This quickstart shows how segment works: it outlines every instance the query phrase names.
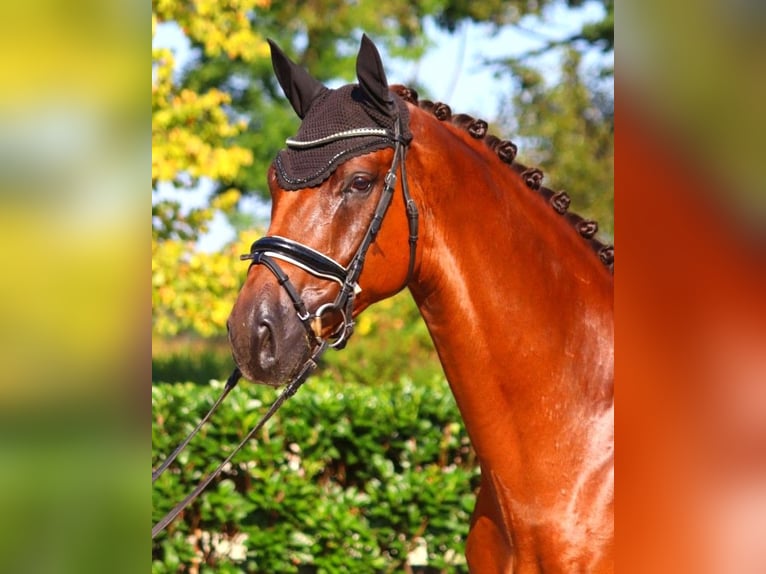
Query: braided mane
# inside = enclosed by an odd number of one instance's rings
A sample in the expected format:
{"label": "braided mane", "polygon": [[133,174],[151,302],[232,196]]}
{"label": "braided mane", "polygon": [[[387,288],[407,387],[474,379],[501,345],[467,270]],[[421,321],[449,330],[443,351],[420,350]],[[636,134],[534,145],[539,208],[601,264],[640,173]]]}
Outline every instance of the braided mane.
{"label": "braided mane", "polygon": [[542,185],[543,173],[540,169],[526,166],[516,161],[517,146],[509,140],[504,140],[487,133],[488,125],[486,121],[474,118],[467,114],[453,114],[451,109],[447,104],[418,99],[418,94],[414,89],[399,85],[393,85],[390,89],[404,100],[430,113],[441,121],[448,121],[466,131],[475,139],[483,140],[488,147],[494,151],[501,161],[507,164],[520,175],[527,187],[542,196],[556,212],[565,218],[598,256],[601,262],[613,273],[614,267],[614,247],[603,243],[595,237],[599,227],[596,221],[585,219],[579,215],[568,211],[571,200],[567,193],[563,191],[556,192]]}

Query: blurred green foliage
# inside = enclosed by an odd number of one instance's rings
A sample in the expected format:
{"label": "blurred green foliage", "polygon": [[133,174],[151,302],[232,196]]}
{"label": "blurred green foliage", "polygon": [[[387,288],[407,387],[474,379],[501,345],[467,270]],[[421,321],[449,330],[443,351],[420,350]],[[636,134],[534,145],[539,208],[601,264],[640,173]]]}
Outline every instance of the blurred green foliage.
{"label": "blurred green foliage", "polygon": [[227,375],[234,368],[228,343],[225,339],[212,340],[208,339],[180,338],[165,340],[154,340],[153,345],[152,370],[152,379],[156,382],[167,382],[182,381],[200,384],[208,384],[210,380],[218,379]]}
{"label": "blurred green foliage", "polygon": [[[463,551],[479,476],[473,453],[451,393],[441,376],[415,383],[408,379],[372,386],[340,382],[328,374],[311,379],[283,408],[197,501],[153,543],[152,573],[174,572],[320,572],[325,573],[362,572],[429,571],[466,572]],[[153,487],[153,520],[157,521],[197,484],[254,425],[277,394],[273,389],[241,382],[208,425]],[[203,415],[222,388],[220,381],[204,387],[192,384],[155,384],[152,390],[153,412],[153,463],[156,467]]]}
{"label": "blurred green foliage", "polygon": [[405,291],[389,299],[379,302],[367,309],[358,317],[355,333],[348,346],[341,352],[326,354],[323,360],[326,369],[339,381],[348,380],[368,384],[397,380],[405,375],[417,382],[426,382],[441,374],[442,370],[429,333],[409,292]]}
{"label": "blurred green foliage", "polygon": [[599,223],[600,235],[612,242],[614,235],[614,97],[610,81],[605,87],[593,74],[585,74],[581,53],[571,47],[563,51],[560,67],[560,76],[555,83],[530,63],[510,59],[502,64],[510,70],[512,97],[502,109],[500,123],[519,143],[519,158],[522,163],[540,167],[546,174],[545,185],[557,190],[563,189],[572,197],[572,210]]}
{"label": "blurred green foliage", "polygon": [[239,260],[239,255],[248,251],[251,243],[261,235],[258,231],[244,232],[224,249],[216,253],[205,253],[197,251],[192,242],[172,239],[159,240],[153,237],[152,244],[152,331],[155,336],[168,337],[193,333],[202,337],[212,337],[226,335],[226,321],[247,271],[247,266]]}
{"label": "blurred green foliage", "polygon": [[[0,425],[0,507],[0,550],[4,572],[20,574],[44,573],[77,574],[132,574],[146,567],[145,557],[149,544],[145,524],[150,513],[149,486],[145,471],[148,438],[145,425],[141,435],[129,428],[129,399],[121,397],[121,411],[100,399],[95,403],[92,393],[74,404],[60,401],[56,408],[38,406],[13,412],[4,404]],[[60,376],[57,382],[67,384]]]}

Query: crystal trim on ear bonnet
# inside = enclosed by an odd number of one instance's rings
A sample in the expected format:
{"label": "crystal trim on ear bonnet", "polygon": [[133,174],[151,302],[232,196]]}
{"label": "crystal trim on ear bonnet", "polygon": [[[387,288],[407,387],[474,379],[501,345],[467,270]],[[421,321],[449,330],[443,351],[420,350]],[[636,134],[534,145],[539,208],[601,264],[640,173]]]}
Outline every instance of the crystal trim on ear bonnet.
{"label": "crystal trim on ear bonnet", "polygon": [[287,141],[288,148],[280,151],[275,161],[277,179],[282,189],[293,190],[318,186],[331,175],[337,166],[351,158],[389,147],[393,148],[395,143],[393,139],[396,109],[402,118],[403,136],[408,142],[411,138],[409,127],[409,112],[405,103],[394,94],[391,113],[385,114],[371,103],[358,85],[349,85],[338,89],[322,92],[312,104],[296,135]]}

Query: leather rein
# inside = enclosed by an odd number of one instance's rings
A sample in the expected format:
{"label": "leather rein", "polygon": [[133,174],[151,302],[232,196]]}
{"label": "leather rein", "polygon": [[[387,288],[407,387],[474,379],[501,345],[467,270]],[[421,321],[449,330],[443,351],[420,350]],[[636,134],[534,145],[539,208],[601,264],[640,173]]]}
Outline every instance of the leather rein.
{"label": "leather rein", "polygon": [[[307,332],[309,345],[315,347],[310,355],[261,419],[221,464],[198,484],[196,488],[152,527],[152,540],[196,498],[275,413],[287,399],[295,393],[317,366],[320,358],[328,348],[343,349],[354,331],[353,308],[356,295],[361,291],[358,283],[368,250],[376,238],[392,200],[397,180],[397,171],[401,170],[402,188],[409,228],[409,265],[404,287],[409,283],[414,271],[418,232],[418,209],[409,192],[405,166],[408,141],[402,137],[401,118],[397,115],[394,132],[376,128],[345,131],[329,137],[334,140],[365,136],[380,136],[394,142],[394,155],[391,166],[384,179],[384,186],[369,226],[357,250],[348,265],[344,266],[333,259],[297,241],[279,236],[266,236],[254,242],[249,253],[241,256],[240,260],[250,260],[252,265],[264,265],[273,274],[292,302],[298,318]],[[312,313],[308,311],[305,303],[287,275],[278,264],[277,260],[288,262],[319,278],[336,282],[340,285],[340,291],[333,302],[321,305]],[[153,484],[197,433],[241,378],[241,372],[236,367],[228,379],[220,396],[194,429],[152,474]],[[342,319],[340,326],[327,338],[322,336],[322,316],[333,311],[340,312]],[[309,142],[300,142],[290,139],[286,142],[288,146],[303,149],[326,144],[328,137]]]}

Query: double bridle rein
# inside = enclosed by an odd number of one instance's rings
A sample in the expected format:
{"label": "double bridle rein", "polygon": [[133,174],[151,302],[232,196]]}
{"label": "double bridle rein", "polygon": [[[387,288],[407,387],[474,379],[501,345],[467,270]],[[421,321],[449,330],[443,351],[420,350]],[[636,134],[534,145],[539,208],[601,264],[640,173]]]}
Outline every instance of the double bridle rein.
{"label": "double bridle rein", "polygon": [[[418,209],[409,192],[405,165],[408,142],[402,135],[401,117],[397,114],[394,132],[380,128],[363,128],[345,131],[317,140],[305,142],[288,139],[286,143],[290,148],[305,149],[344,139],[374,136],[385,138],[394,143],[394,155],[391,166],[384,179],[384,186],[366,233],[350,262],[345,267],[333,259],[297,241],[279,236],[266,236],[254,242],[249,254],[241,256],[241,260],[251,260],[251,265],[264,265],[273,274],[292,302],[298,318],[307,332],[309,346],[313,348],[311,354],[257,424],[221,464],[152,528],[153,539],[195,499],[273,415],[289,397],[295,393],[317,366],[319,360],[327,348],[343,349],[354,331],[353,310],[355,297],[361,290],[358,283],[368,250],[376,238],[392,200],[397,178],[396,171],[401,170],[402,188],[409,228],[409,263],[405,286],[409,283],[414,271],[418,231]],[[305,303],[285,272],[280,267],[276,260],[288,262],[319,278],[336,282],[340,285],[340,291],[333,302],[320,305],[313,313],[308,311]],[[152,474],[152,483],[156,481],[211,416],[241,377],[239,369],[235,367],[218,399],[196,427]],[[322,316],[335,311],[339,312],[342,318],[340,326],[327,338],[322,336]]]}

